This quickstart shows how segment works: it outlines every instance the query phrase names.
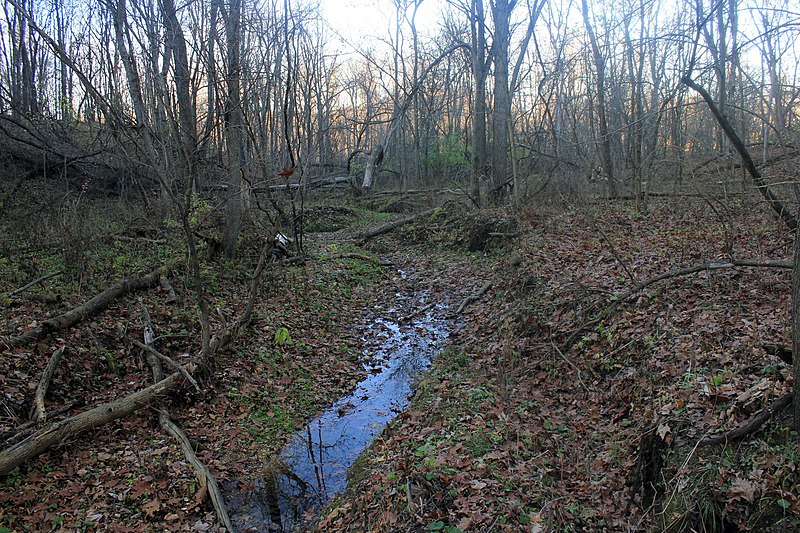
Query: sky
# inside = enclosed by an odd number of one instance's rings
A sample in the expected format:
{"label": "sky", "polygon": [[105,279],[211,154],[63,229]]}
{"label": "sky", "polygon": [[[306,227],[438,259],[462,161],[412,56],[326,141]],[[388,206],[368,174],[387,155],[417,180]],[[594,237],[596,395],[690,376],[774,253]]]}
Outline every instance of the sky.
{"label": "sky", "polygon": [[[374,36],[384,37],[389,35],[390,28],[394,26],[395,7],[391,0],[319,0],[322,16],[328,23],[333,31],[354,45]],[[416,21],[418,29],[421,34],[433,32],[437,26],[439,15],[445,4],[445,0],[425,0],[419,8]]]}

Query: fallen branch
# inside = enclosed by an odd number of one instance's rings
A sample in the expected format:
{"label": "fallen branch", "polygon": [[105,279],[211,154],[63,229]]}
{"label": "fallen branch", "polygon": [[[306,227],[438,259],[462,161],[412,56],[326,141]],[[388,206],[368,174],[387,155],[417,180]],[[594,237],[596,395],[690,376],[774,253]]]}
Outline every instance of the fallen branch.
{"label": "fallen branch", "polygon": [[739,440],[755,432],[769,420],[792,403],[793,394],[789,394],[780,398],[774,402],[772,406],[762,410],[748,421],[739,427],[717,436],[707,437],[700,442],[701,445],[711,445]]}
{"label": "fallen branch", "polygon": [[399,322],[407,322],[416,316],[426,312],[435,307],[436,303],[435,301],[431,303],[404,316],[399,319]]}
{"label": "fallen branch", "polygon": [[479,300],[492,286],[492,282],[486,282],[477,292],[473,294],[466,297],[459,306],[455,312],[455,316],[460,315],[466,306]]}
{"label": "fallen branch", "polygon": [[[149,407],[156,401],[177,388],[183,381],[184,375],[180,372],[175,372],[152,385],[129,395],[97,406],[75,416],[45,426],[18,443],[0,452],[0,476],[6,475],[15,468],[53,447],[86,431],[97,429],[113,421],[131,414],[145,407]],[[207,348],[193,357],[191,364],[199,368],[205,367],[217,351],[235,340],[240,330],[249,323],[260,286],[260,279],[266,265],[268,246],[264,245],[251,284],[246,309],[229,328],[211,338]],[[159,278],[160,271],[169,267],[161,267],[146,277],[152,277],[151,283],[155,284]]]}
{"label": "fallen branch", "polygon": [[[202,487],[206,489],[221,523],[231,532],[235,531],[219,487],[213,474],[208,468],[197,456],[188,438],[178,425],[172,421],[166,406],[162,400],[159,410],[159,421],[161,428],[177,440],[187,460],[191,464]],[[144,337],[144,343],[135,342],[147,351],[147,360],[150,365],[154,380],[157,382],[163,380],[163,371],[159,357],[159,352],[152,347],[154,332],[149,313],[142,302],[141,306],[145,320]]]}
{"label": "fallen branch", "polygon": [[326,259],[332,260],[337,259],[345,258],[358,259],[371,262],[377,264],[381,266],[394,266],[394,263],[387,261],[383,261],[377,258],[364,254],[357,253],[351,252],[344,252],[327,256]]}
{"label": "fallen branch", "polygon": [[631,289],[615,298],[602,312],[573,331],[561,349],[566,352],[587,330],[595,326],[613,314],[620,305],[641,291],[663,280],[693,274],[704,271],[709,271],[743,267],[758,267],[788,269],[793,267],[792,262],[776,260],[742,260],[734,259],[726,262],[710,262],[698,264],[683,268],[671,270],[648,279],[637,284]]}
{"label": "fallen branch", "polygon": [[392,231],[402,226],[430,216],[437,210],[435,209],[430,209],[402,219],[397,220],[375,228],[366,231],[360,236],[359,240],[363,243],[372,238]]}
{"label": "fallen branch", "polygon": [[11,291],[6,294],[8,298],[14,297],[32,287],[42,282],[62,274],[64,270],[58,270],[40,277],[17,289]]}
{"label": "fallen branch", "polygon": [[[39,423],[34,419],[20,425],[13,429],[5,432],[0,436],[0,440],[8,444],[11,439],[23,437]],[[51,419],[67,412],[75,408],[84,406],[86,404],[82,398],[64,405],[52,411],[49,415]]]}
{"label": "fallen branch", "polygon": [[573,362],[569,360],[557,346],[552,342],[551,345],[555,352],[569,365],[577,372],[577,376],[578,380],[586,393],[588,394],[589,390],[585,383],[582,379],[582,372]]}
{"label": "fallen branch", "polygon": [[35,392],[34,405],[34,411],[31,418],[36,421],[42,424],[46,419],[46,412],[44,400],[45,396],[53,375],[60,361],[66,347],[62,347],[55,351],[51,357],[40,379]]}
{"label": "fallen branch", "polygon": [[72,417],[47,425],[22,441],[0,452],[0,476],[6,475],[18,466],[50,448],[86,431],[98,428],[113,421],[131,414],[144,407],[151,405],[153,401],[167,394],[181,383],[182,374],[176,372],[155,384],[113,401],[105,403]]}
{"label": "fallen branch", "polygon": [[113,285],[82,304],[58,316],[45,320],[42,325],[27,331],[21,335],[8,339],[7,344],[12,347],[18,347],[34,340],[48,333],[68,329],[86,318],[94,315],[106,308],[110,303],[123,294],[127,292],[149,288],[159,283],[161,275],[169,272],[174,267],[171,265],[165,265],[142,275],[123,279]]}
{"label": "fallen branch", "polygon": [[728,120],[720,111],[710,94],[687,75],[681,77],[681,82],[699,93],[706,103],[722,129],[739,154],[745,167],[755,183],[756,187],[774,211],[788,227],[793,230],[798,226],[796,219],[770,189],[751,157],[747,149]]}
{"label": "fallen branch", "polygon": [[198,383],[186,368],[178,363],[168,356],[159,352],[147,344],[145,344],[131,337],[127,337],[131,342],[138,347],[146,351],[164,361],[175,370],[183,374],[192,385],[196,391],[201,392],[201,389]]}
{"label": "fallen branch", "polygon": [[221,492],[215,478],[206,465],[202,463],[195,453],[190,441],[183,431],[171,420],[167,414],[161,413],[159,417],[161,427],[178,441],[186,459],[195,469],[198,480],[202,486],[206,488],[215,510],[220,521],[230,532],[234,532],[235,529],[231,520]]}

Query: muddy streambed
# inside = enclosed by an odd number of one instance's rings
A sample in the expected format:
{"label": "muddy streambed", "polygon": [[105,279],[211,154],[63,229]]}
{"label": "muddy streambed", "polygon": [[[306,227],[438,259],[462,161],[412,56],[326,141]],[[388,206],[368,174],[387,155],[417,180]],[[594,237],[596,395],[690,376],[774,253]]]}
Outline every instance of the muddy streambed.
{"label": "muddy streambed", "polygon": [[[244,480],[250,489],[242,493],[239,483],[233,481],[223,486],[232,520],[239,531],[295,531],[308,524],[334,497],[343,492],[347,484],[347,470],[382,429],[407,406],[415,379],[427,367],[447,336],[447,327],[442,310],[428,303],[426,294],[418,295],[407,305],[388,309],[368,322],[363,332],[368,375],[351,394],[340,399],[297,433],[283,452],[264,468],[264,475],[252,480]],[[405,320],[401,316],[414,309],[428,309]],[[398,293],[398,303],[413,299]]]}

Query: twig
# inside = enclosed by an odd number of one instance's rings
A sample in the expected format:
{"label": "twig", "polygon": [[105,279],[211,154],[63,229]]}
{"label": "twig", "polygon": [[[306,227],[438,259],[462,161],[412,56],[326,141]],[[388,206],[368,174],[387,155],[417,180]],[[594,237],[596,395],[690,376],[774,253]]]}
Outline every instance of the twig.
{"label": "twig", "polygon": [[632,273],[625,262],[621,258],[617,251],[615,246],[607,236],[600,226],[596,224],[595,228],[600,234],[603,239],[608,245],[612,254],[616,260],[621,266],[624,270],[632,282],[636,283],[636,278]]}
{"label": "twig", "polygon": [[46,393],[54,373],[60,361],[66,347],[63,346],[55,351],[51,357],[38,383],[35,395],[34,406],[34,411],[31,418],[37,422],[42,423],[46,421],[46,412],[44,400]]}
{"label": "twig", "polygon": [[[0,441],[7,442],[13,438],[18,437],[35,427],[38,423],[38,420],[34,419],[20,425],[13,429],[5,432],[0,437]],[[49,416],[51,419],[77,407],[81,407],[86,404],[82,398],[64,405],[52,411]]]}
{"label": "twig", "polygon": [[158,351],[146,344],[141,342],[134,338],[129,336],[128,339],[135,345],[164,361],[170,366],[181,373],[193,386],[200,393],[201,389],[198,383],[186,368],[178,363],[168,356]]}
{"label": "twig", "polygon": [[564,355],[560,349],[554,344],[556,343],[551,343],[551,345],[557,354],[569,365],[577,372],[577,377],[585,392],[590,393],[588,388],[582,379],[581,374],[581,370]]}
{"label": "twig", "polygon": [[64,270],[56,270],[58,271],[51,272],[34,280],[23,286],[17,289],[11,291],[7,293],[7,297],[13,297],[42,282],[62,274]]}
{"label": "twig", "polygon": [[479,300],[492,286],[492,282],[486,282],[477,292],[473,294],[466,297],[459,306],[455,312],[455,315],[460,315],[466,306]]}

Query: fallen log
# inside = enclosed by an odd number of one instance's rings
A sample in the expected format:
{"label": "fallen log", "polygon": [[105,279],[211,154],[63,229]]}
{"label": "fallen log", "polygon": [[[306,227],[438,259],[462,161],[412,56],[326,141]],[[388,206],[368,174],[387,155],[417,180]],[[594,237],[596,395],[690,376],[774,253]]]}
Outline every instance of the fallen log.
{"label": "fallen log", "polygon": [[[11,440],[19,440],[32,432],[34,427],[38,424],[38,421],[34,419],[24,423],[11,430],[4,432],[0,437],[0,441],[2,441],[6,444],[11,444]],[[82,398],[64,405],[52,411],[50,414],[51,419],[67,412],[75,408],[83,407],[86,403]]]}
{"label": "fallen log", "polygon": [[173,265],[164,265],[145,274],[129,277],[121,280],[82,304],[58,316],[43,321],[41,325],[25,332],[18,336],[9,338],[6,342],[10,347],[18,347],[33,341],[46,334],[67,329],[87,318],[96,314],[106,308],[110,303],[123,294],[127,292],[149,288],[158,284],[161,276],[172,270]]}
{"label": "fallen log", "polygon": [[[77,415],[48,425],[38,430],[23,440],[5,449],[0,452],[0,476],[6,475],[20,465],[53,447],[86,431],[96,429],[115,420],[129,415],[145,407],[149,407],[182,384],[184,379],[183,372],[174,372],[165,378],[150,386],[116,400],[102,404]],[[265,268],[268,245],[265,245],[261,252],[251,283],[246,309],[231,326],[212,338],[207,348],[194,356],[188,368],[203,368],[209,363],[216,352],[234,341],[240,331],[249,323],[259,290],[261,276]],[[153,284],[158,282],[161,270],[170,267],[162,267],[145,276],[153,279],[149,282]]]}
{"label": "fallen log", "polygon": [[152,404],[155,400],[167,394],[181,383],[183,376],[177,371],[157,383],[126,396],[98,406],[77,415],[46,426],[20,442],[0,452],[0,476],[7,475],[15,468],[52,447],[88,430],[95,429],[113,421],[133,413]]}
{"label": "fallen log", "polygon": [[367,240],[394,230],[402,226],[430,216],[437,210],[435,209],[430,209],[402,219],[397,220],[375,228],[368,230],[361,234],[359,239],[362,243],[367,241]]}

